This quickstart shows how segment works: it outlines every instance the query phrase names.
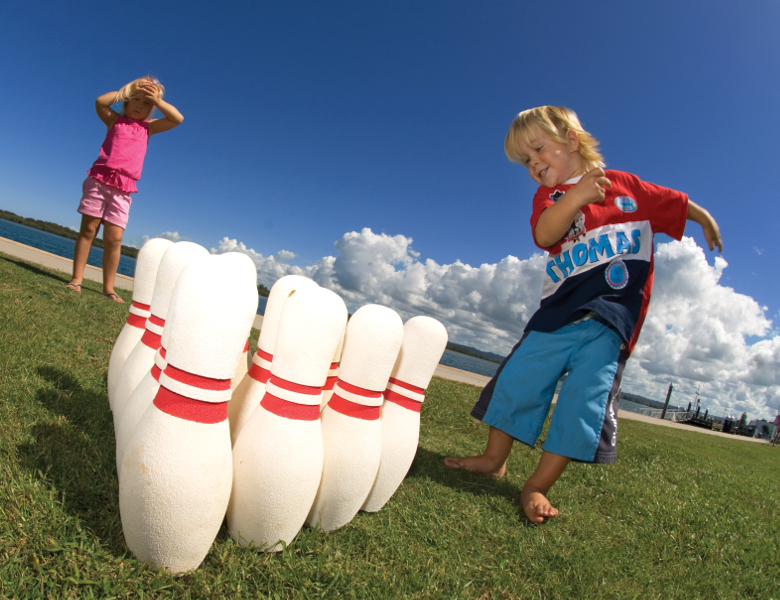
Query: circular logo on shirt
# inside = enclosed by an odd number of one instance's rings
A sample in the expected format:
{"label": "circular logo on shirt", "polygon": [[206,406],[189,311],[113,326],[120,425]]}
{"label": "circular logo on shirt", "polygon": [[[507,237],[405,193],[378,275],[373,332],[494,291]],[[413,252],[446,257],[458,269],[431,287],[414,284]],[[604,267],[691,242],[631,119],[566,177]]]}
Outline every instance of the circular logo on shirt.
{"label": "circular logo on shirt", "polygon": [[628,269],[625,263],[622,259],[615,259],[608,264],[605,273],[605,279],[609,286],[614,289],[622,289],[626,287],[629,279],[629,274]]}
{"label": "circular logo on shirt", "polygon": [[628,196],[620,196],[615,199],[615,204],[620,210],[624,212],[629,213],[633,212],[637,210],[637,205],[636,201],[632,198]]}

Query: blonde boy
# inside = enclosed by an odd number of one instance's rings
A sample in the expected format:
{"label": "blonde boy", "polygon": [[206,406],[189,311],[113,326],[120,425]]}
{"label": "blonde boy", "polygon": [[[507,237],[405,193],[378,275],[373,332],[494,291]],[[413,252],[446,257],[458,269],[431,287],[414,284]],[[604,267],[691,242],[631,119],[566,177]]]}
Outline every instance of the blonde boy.
{"label": "blonde boy", "polygon": [[505,152],[510,160],[526,166],[532,179],[540,185],[533,200],[531,227],[535,243],[549,253],[540,307],[530,319],[523,336],[481,394],[471,414],[490,426],[486,448],[481,456],[445,458],[444,465],[502,477],[514,439],[533,446],[541,433],[559,376],[566,373],[537,468],[523,486],[520,501],[529,521],[539,523],[559,513],[546,498],[550,489],[571,460],[607,463],[616,461],[617,413],[622,370],[637,340],[648,307],[653,279],[653,234],[662,232],[680,240],[688,219],[701,224],[709,248],[723,250],[718,226],[708,212],[688,199],[684,193],[644,182],[632,174],[604,169],[597,141],[583,129],[575,113],[565,107],[543,106],[522,112],[513,120],[505,141]]}

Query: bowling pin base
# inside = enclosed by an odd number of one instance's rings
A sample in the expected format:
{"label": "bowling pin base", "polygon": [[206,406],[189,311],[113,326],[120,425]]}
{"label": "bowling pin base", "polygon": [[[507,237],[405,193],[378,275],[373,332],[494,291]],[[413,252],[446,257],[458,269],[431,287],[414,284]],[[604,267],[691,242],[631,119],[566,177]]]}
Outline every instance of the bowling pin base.
{"label": "bowling pin base", "polygon": [[221,526],[230,497],[232,474],[232,460],[228,423],[206,424],[184,421],[162,412],[153,405],[140,422],[129,443],[123,459],[119,493],[120,514],[126,544],[136,558],[158,569],[164,568],[175,574],[187,573],[197,568],[203,561]]}

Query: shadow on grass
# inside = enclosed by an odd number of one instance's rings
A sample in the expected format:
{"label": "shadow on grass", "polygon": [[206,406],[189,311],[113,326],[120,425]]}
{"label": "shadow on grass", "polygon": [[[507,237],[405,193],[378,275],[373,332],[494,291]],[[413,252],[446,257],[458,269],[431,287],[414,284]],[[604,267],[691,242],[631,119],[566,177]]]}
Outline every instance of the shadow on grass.
{"label": "shadow on grass", "polygon": [[[47,277],[61,283],[63,287],[72,279],[69,274],[62,272],[52,271],[41,268],[33,264],[20,259],[16,259],[7,255],[0,253],[0,259],[5,260],[10,263],[14,264],[35,274]],[[82,291],[88,292],[102,295],[102,290],[93,290],[83,286]]]}
{"label": "shadow on grass", "polygon": [[39,267],[32,263],[27,262],[21,259],[16,259],[8,255],[0,254],[0,259],[1,259],[25,269],[37,275],[45,276],[55,280],[60,281],[65,284],[71,280],[70,276],[65,273],[59,274],[59,272],[53,272]]}
{"label": "shadow on grass", "polygon": [[452,469],[444,466],[443,462],[445,455],[430,451],[422,447],[418,447],[416,455],[407,477],[411,479],[418,478],[431,480],[446,486],[454,490],[477,496],[503,496],[514,502],[518,499],[521,491],[517,486],[508,481],[506,477],[500,478],[490,477],[460,469]]}
{"label": "shadow on grass", "polygon": [[75,378],[60,369],[45,366],[38,369],[39,374],[52,385],[39,389],[35,396],[37,400],[59,418],[34,426],[30,432],[35,442],[17,447],[20,463],[34,475],[41,478],[61,495],[61,503],[65,511],[77,519],[92,532],[118,556],[125,554],[118,505],[118,485],[115,466],[115,447],[107,398],[103,395],[83,388]]}

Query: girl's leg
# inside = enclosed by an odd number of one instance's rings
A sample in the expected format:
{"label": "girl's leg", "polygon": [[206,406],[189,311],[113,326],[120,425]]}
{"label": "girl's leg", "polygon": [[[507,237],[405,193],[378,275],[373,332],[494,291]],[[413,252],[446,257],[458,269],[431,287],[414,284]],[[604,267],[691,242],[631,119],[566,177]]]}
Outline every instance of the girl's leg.
{"label": "girl's leg", "polygon": [[558,516],[558,511],[549,502],[546,496],[549,490],[565,469],[571,459],[563,456],[544,451],[536,470],[524,484],[521,494],[521,504],[526,515],[532,523],[541,523],[546,518]]}
{"label": "girl's leg", "polygon": [[445,466],[452,468],[460,468],[471,471],[499,477],[505,476],[506,465],[514,439],[506,433],[491,426],[489,432],[488,442],[482,455],[470,457],[448,457],[444,459]]}
{"label": "girl's leg", "polygon": [[80,231],[75,244],[73,264],[73,272],[71,281],[68,285],[73,285],[76,291],[80,291],[80,285],[83,280],[88,257],[93,240],[97,233],[101,222],[101,218],[86,215],[82,215],[82,219]]}
{"label": "girl's leg", "polygon": [[114,224],[104,221],[103,224],[103,241],[104,245],[103,260],[103,291],[105,295],[108,295],[118,302],[124,302],[114,291],[114,284],[121,253],[121,245],[124,229]]}

